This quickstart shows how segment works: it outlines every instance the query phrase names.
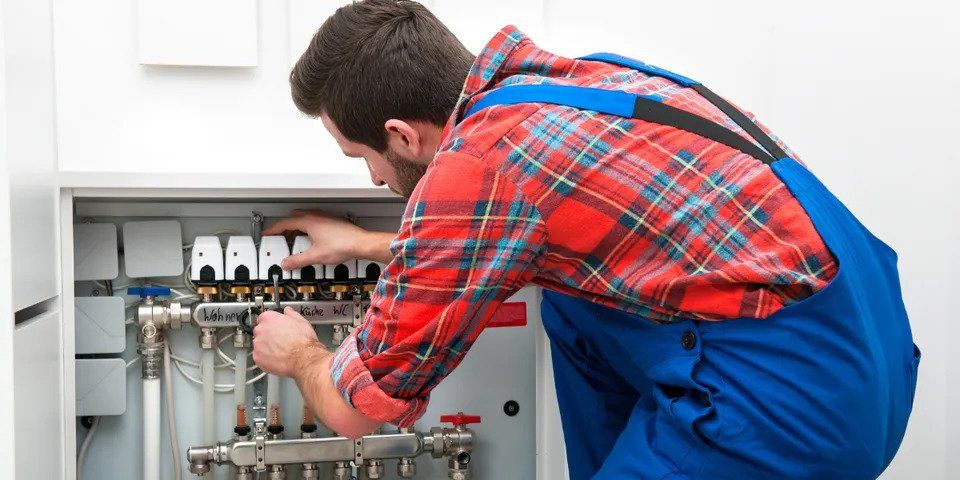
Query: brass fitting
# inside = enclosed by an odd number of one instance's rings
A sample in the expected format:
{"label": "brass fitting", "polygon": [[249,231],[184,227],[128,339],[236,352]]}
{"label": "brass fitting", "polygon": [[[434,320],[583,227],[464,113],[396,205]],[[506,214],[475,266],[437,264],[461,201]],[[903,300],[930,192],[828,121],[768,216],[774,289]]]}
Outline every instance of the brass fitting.
{"label": "brass fitting", "polygon": [[237,285],[230,288],[230,293],[233,295],[248,295],[252,293],[251,287],[247,285]]}
{"label": "brass fitting", "polygon": [[219,291],[217,286],[197,286],[197,293],[202,296],[205,295],[216,295]]}
{"label": "brass fitting", "polygon": [[[276,288],[272,285],[267,285],[263,287],[263,291],[265,295],[266,294],[273,296],[276,292]],[[282,287],[280,287],[280,291],[282,292]]]}

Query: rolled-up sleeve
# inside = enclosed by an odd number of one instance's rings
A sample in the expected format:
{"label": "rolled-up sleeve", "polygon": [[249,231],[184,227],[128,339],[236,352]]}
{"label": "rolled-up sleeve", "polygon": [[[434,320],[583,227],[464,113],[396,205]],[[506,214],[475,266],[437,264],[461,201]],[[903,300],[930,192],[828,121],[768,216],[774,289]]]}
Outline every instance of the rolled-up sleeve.
{"label": "rolled-up sleeve", "polygon": [[534,277],[546,243],[546,228],[536,208],[513,182],[475,157],[457,152],[439,153],[409,200],[398,235],[390,248],[395,256],[378,283],[362,325],[352,333],[335,354],[331,371],[334,384],[346,401],[366,416],[401,426],[410,426],[425,410],[431,390],[458,365],[501,303]]}

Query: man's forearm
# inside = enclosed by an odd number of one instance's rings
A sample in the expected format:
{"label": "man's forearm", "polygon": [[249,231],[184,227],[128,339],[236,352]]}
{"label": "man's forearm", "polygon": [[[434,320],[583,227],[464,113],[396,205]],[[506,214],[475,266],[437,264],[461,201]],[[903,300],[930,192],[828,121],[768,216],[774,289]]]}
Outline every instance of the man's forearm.
{"label": "man's forearm", "polygon": [[361,240],[357,246],[358,253],[357,256],[364,259],[375,261],[386,264],[393,260],[393,255],[390,251],[390,244],[396,236],[397,233],[369,231]]}
{"label": "man's forearm", "polygon": [[316,341],[300,348],[295,354],[297,365],[293,376],[301,392],[306,404],[320,421],[329,428],[339,434],[351,438],[357,438],[373,431],[382,423],[364,415],[352,407],[343,399],[333,383],[330,371],[333,354]]}

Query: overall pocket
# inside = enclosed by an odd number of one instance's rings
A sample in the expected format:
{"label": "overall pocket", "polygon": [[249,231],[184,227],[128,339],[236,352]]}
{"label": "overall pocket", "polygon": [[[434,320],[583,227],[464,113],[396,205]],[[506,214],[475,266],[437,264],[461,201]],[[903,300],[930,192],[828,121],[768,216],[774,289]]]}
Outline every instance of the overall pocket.
{"label": "overall pocket", "polygon": [[910,367],[910,375],[908,388],[910,408],[912,409],[914,402],[918,377],[918,369],[922,354],[918,346],[914,342],[913,347],[913,355]]}

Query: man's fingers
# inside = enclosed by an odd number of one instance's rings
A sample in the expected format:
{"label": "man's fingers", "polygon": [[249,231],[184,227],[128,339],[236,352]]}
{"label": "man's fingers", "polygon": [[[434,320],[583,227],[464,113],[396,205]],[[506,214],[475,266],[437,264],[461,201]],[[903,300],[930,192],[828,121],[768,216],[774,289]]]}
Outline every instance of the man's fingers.
{"label": "man's fingers", "polygon": [[315,264],[319,264],[319,255],[315,247],[302,253],[286,257],[281,263],[281,268],[284,270],[289,271],[309,265]]}
{"label": "man's fingers", "polygon": [[276,316],[281,315],[281,314],[272,310],[267,310],[269,311],[265,311],[259,315],[258,320],[258,324],[262,323],[265,321],[267,321]]}
{"label": "man's fingers", "polygon": [[282,233],[286,231],[291,231],[302,230],[307,225],[303,217],[288,217],[278,221],[263,230],[262,235],[274,235]]}
{"label": "man's fingers", "polygon": [[297,311],[291,307],[287,306],[284,310],[284,314],[291,317],[302,320],[307,323],[307,320]]}
{"label": "man's fingers", "polygon": [[332,217],[332,215],[322,210],[316,209],[294,209],[291,213],[291,217],[299,217],[312,215],[317,216],[328,217]]}

